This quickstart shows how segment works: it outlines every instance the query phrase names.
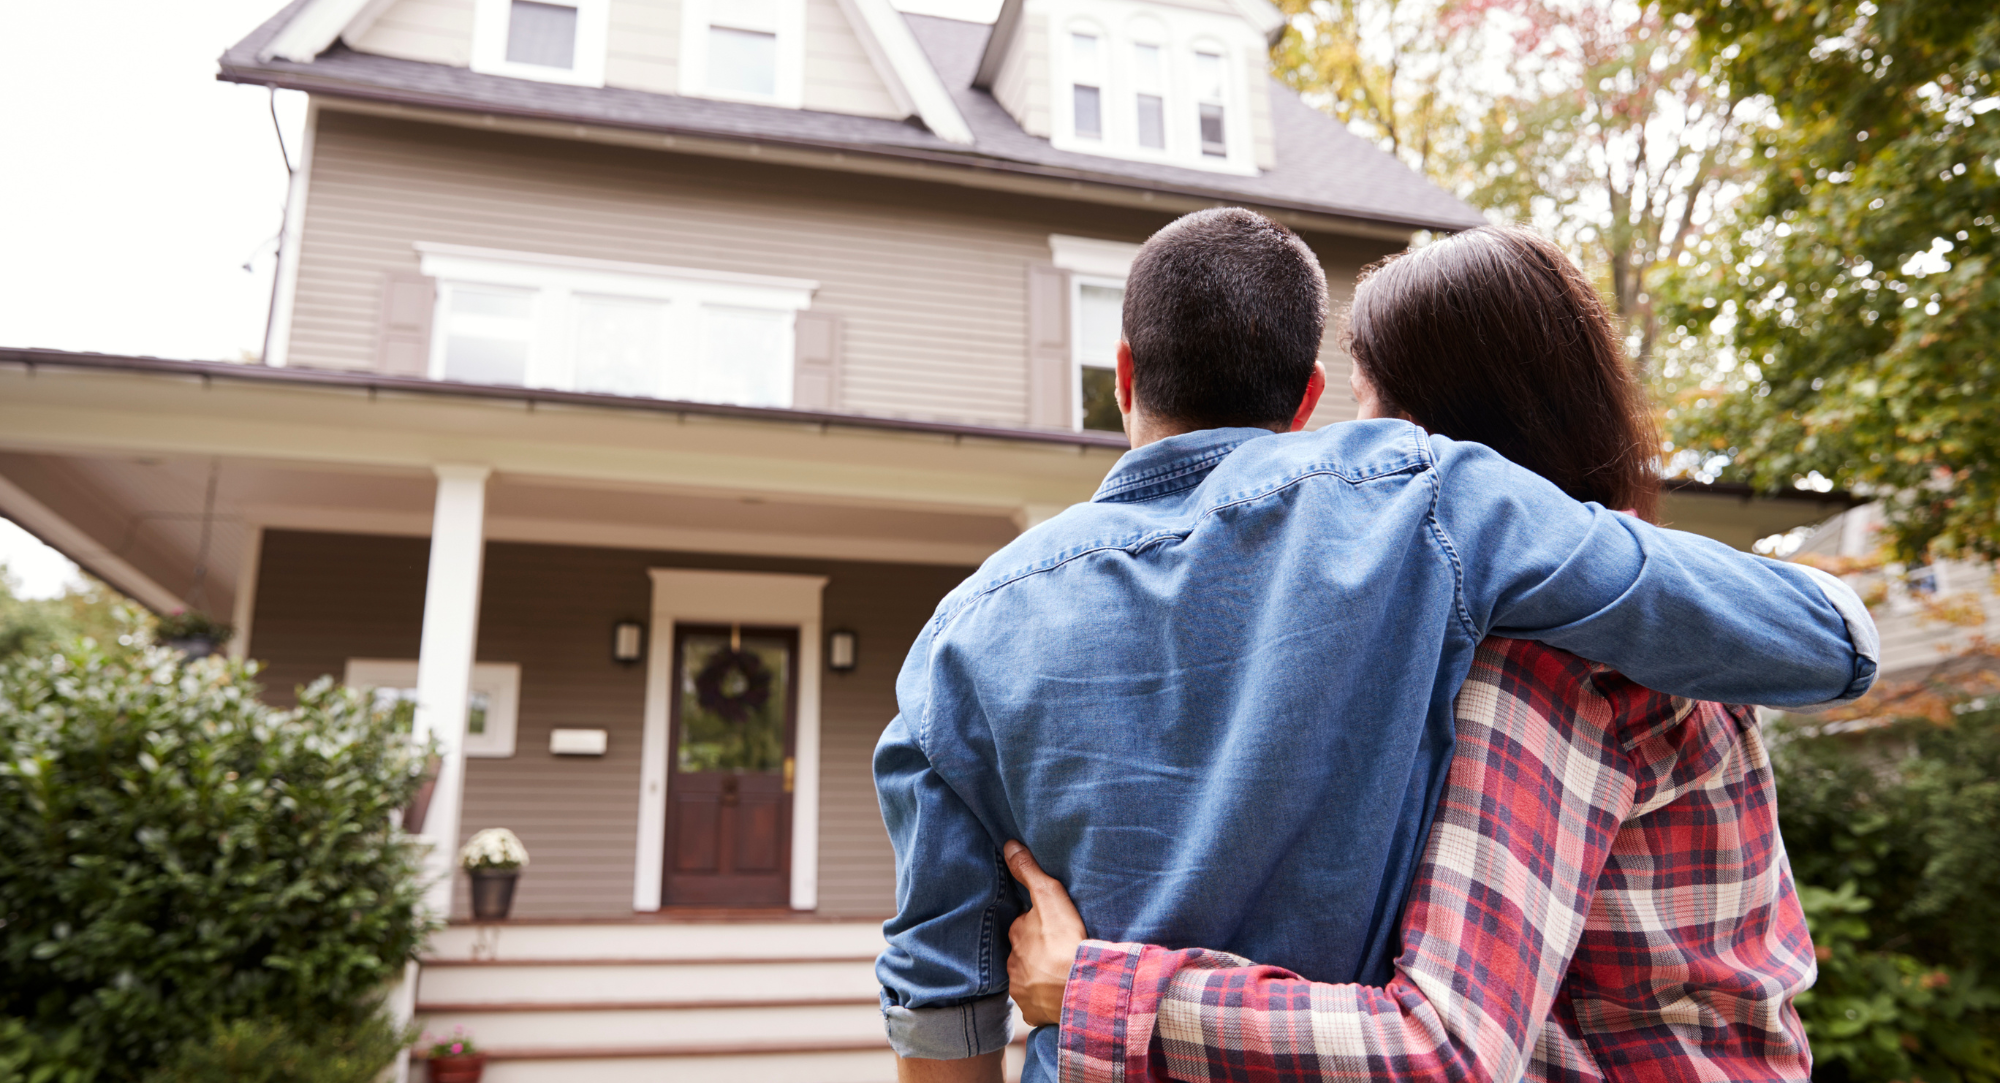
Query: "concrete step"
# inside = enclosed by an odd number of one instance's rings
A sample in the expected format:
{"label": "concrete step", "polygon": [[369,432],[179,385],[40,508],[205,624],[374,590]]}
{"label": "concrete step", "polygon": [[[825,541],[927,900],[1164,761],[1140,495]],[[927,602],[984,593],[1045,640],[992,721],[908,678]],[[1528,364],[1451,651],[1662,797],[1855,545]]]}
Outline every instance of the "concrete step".
{"label": "concrete step", "polygon": [[445,961],[618,960],[633,961],[873,958],[883,947],[881,928],[877,922],[689,922],[570,924],[489,923],[452,925],[433,935],[426,958]]}
{"label": "concrete step", "polygon": [[418,1002],[465,1005],[522,1004],[792,1000],[840,998],[874,1000],[877,989],[872,956],[850,960],[632,961],[434,962],[422,967],[418,987]]}
{"label": "concrete step", "polygon": [[880,1009],[872,998],[858,1001],[770,1003],[721,1003],[680,1005],[543,1007],[533,1010],[496,1010],[465,1005],[417,1005],[418,1022],[426,1032],[442,1035],[462,1026],[479,1044],[494,1050],[531,1049],[586,1051],[641,1046],[660,1049],[730,1047],[778,1038],[808,1044],[854,1042],[887,1044]]}
{"label": "concrete step", "polygon": [[[792,1048],[770,1043],[760,1051],[713,1051],[698,1055],[655,1055],[640,1050],[610,1051],[610,1055],[579,1057],[572,1055],[509,1055],[489,1060],[484,1076],[485,1083],[895,1083],[895,1057],[885,1048]],[[1024,1048],[1019,1042],[1007,1050],[1006,1079],[1019,1081]]]}

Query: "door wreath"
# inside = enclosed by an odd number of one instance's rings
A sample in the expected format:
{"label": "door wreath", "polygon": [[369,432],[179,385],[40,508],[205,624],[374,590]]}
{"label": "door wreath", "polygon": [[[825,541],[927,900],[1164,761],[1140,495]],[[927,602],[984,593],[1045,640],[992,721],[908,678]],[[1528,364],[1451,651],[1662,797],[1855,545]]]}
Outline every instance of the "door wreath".
{"label": "door wreath", "polygon": [[702,709],[717,714],[727,722],[740,725],[769,702],[774,674],[757,654],[748,650],[723,648],[716,651],[696,675],[694,680],[697,702]]}

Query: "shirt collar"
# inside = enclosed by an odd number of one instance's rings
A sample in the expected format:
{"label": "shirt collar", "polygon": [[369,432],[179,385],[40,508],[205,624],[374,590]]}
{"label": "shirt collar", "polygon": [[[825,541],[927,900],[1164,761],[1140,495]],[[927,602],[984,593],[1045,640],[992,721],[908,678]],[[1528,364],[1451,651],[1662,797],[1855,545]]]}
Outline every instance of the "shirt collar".
{"label": "shirt collar", "polygon": [[1119,459],[1091,499],[1106,502],[1135,502],[1190,489],[1200,484],[1219,462],[1243,444],[1255,438],[1273,435],[1270,430],[1261,428],[1227,427],[1201,430],[1175,435],[1127,452]]}

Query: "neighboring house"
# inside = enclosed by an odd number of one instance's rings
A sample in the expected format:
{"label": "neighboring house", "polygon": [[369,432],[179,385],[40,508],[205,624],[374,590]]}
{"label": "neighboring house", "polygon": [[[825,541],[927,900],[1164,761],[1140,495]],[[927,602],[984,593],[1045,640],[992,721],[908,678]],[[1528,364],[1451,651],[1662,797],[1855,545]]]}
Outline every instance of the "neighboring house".
{"label": "neighboring house", "polygon": [[[418,723],[450,748],[423,830],[447,856],[476,828],[511,827],[533,854],[507,925],[468,924],[465,893],[443,877],[433,898],[459,921],[438,940],[415,993],[432,1026],[467,1025],[494,1052],[493,1079],[886,1080],[891,1074],[868,966],[893,903],[892,859],[868,770],[904,652],[940,597],[1005,541],[1090,494],[1124,447],[1108,386],[1123,280],[1137,243],[1181,212],[1241,203],[1285,221],[1319,254],[1336,295],[1420,230],[1453,231],[1482,218],[1266,77],[1266,51],[1282,20],[1265,0],[1008,0],[994,26],[895,13],[885,0],[297,0],[222,56],[221,78],[309,92],[264,363],[240,365],[0,349],[0,509],[144,604],[231,616],[274,701],[325,675],[416,699]],[[1667,517],[1743,545],[1845,508],[1825,497],[1753,502],[1741,494],[1687,488],[1669,495]],[[1344,360],[1329,336],[1323,424],[1352,416]]]}

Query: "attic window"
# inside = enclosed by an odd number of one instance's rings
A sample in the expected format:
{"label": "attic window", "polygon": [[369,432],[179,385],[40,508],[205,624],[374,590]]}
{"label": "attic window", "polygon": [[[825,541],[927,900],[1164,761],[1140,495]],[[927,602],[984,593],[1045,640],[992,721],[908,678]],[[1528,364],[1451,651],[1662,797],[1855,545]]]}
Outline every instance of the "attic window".
{"label": "attic window", "polygon": [[572,6],[524,0],[512,0],[507,41],[506,59],[510,62],[562,69],[575,69],[578,11]]}
{"label": "attic window", "polygon": [[801,106],[804,20],[803,0],[684,0],[682,7],[682,94],[795,107]]}
{"label": "attic window", "polygon": [[1139,43],[1134,46],[1133,73],[1136,131],[1137,142],[1141,147],[1159,150],[1166,149],[1165,87],[1161,49],[1156,44]]}
{"label": "attic window", "polygon": [[608,0],[475,0],[473,46],[470,68],[477,72],[514,78],[602,87],[606,48]]}

